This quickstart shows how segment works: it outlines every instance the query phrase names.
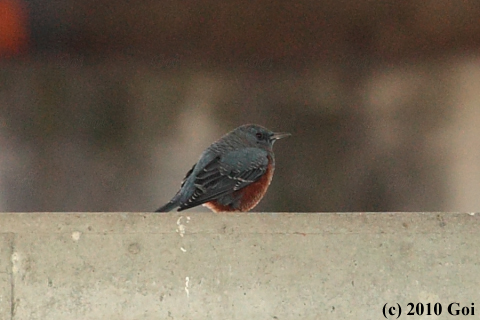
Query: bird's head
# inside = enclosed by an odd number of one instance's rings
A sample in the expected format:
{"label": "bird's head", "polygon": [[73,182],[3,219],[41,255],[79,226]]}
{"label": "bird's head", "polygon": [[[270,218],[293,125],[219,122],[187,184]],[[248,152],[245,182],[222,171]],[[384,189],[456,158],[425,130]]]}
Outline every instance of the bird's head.
{"label": "bird's head", "polygon": [[275,141],[282,138],[287,137],[291,135],[290,133],[277,132],[273,132],[262,126],[253,124],[241,126],[234,130],[235,133],[243,138],[252,146],[256,146],[271,149]]}

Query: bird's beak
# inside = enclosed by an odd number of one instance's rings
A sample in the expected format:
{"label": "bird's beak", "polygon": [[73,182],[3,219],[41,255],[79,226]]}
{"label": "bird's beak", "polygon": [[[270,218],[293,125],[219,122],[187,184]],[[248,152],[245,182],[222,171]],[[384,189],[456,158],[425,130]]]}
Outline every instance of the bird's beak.
{"label": "bird's beak", "polygon": [[274,141],[280,139],[281,139],[292,135],[289,133],[277,132],[279,133],[274,133],[270,136],[270,140]]}

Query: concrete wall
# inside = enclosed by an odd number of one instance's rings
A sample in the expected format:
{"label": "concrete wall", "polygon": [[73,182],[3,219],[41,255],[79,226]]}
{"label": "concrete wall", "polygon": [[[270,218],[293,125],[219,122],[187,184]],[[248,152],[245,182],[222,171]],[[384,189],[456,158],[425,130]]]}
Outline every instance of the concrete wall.
{"label": "concrete wall", "polygon": [[[480,313],[480,231],[480,218],[474,214],[420,213],[394,213],[298,214],[290,213],[221,215],[188,212],[181,214],[101,213],[0,213],[0,319],[16,320],[39,319],[103,319],[344,319],[383,319],[382,309],[386,302],[392,306],[397,303],[403,308],[401,319],[453,319],[448,313],[448,305],[453,302],[472,308],[475,316],[455,318],[477,318]],[[441,303],[442,316],[406,316],[408,302]]]}

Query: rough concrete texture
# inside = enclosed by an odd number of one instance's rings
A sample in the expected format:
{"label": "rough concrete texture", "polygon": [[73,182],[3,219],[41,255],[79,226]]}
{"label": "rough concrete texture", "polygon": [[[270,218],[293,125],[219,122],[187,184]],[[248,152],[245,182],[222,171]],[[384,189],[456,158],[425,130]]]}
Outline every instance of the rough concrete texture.
{"label": "rough concrete texture", "polygon": [[0,233],[0,319],[11,319],[12,293],[12,275],[11,268],[12,244],[13,234],[9,233]]}
{"label": "rough concrete texture", "polygon": [[[447,312],[448,303],[457,302],[462,306],[474,306],[475,316],[454,318],[477,318],[480,313],[480,216],[472,214],[422,213],[370,213],[322,214],[313,213],[237,214],[222,215],[188,212],[181,214],[91,213],[0,213],[0,318],[9,320],[48,319],[100,319],[263,319],[383,319],[382,310],[385,303],[402,305],[402,319],[453,319]],[[406,316],[408,303],[442,303],[443,310],[440,316]]]}

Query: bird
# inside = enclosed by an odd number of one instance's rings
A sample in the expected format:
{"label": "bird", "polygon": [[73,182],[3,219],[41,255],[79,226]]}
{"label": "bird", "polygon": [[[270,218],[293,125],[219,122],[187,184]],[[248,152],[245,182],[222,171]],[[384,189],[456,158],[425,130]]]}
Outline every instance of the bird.
{"label": "bird", "polygon": [[180,189],[170,201],[155,211],[158,212],[167,212],[177,208],[177,212],[201,205],[208,207],[212,212],[247,212],[254,208],[260,201],[266,192],[272,179],[275,166],[275,160],[273,150],[273,145],[276,140],[290,136],[290,133],[280,132],[273,132],[262,126],[255,124],[245,124],[231,131],[209,146],[201,155],[198,161],[187,173],[181,184]]}

